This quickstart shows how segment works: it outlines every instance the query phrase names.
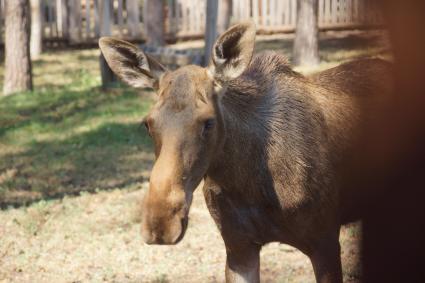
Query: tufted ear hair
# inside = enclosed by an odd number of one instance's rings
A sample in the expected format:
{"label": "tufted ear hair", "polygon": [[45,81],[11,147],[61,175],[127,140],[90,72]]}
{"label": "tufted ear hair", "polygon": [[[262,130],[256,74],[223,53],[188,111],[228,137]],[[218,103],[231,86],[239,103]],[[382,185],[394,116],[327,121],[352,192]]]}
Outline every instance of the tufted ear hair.
{"label": "tufted ear hair", "polygon": [[241,75],[248,66],[252,58],[255,40],[256,28],[253,21],[248,21],[232,26],[218,38],[213,47],[211,58],[212,58],[209,69],[217,81],[224,83]]}
{"label": "tufted ear hair", "polygon": [[121,80],[134,87],[139,88],[148,87],[157,89],[159,80],[166,71],[166,68],[154,59],[146,54],[136,46],[128,42],[110,37],[102,37],[99,41],[99,46],[104,57],[109,66],[112,70]]}

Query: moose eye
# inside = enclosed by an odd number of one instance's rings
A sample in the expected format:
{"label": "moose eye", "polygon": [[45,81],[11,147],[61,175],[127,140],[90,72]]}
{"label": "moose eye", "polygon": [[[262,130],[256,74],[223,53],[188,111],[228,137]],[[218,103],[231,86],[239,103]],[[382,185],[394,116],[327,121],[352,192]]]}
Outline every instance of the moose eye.
{"label": "moose eye", "polygon": [[215,124],[215,120],[213,119],[209,119],[205,121],[204,124],[204,132],[205,132],[213,128]]}

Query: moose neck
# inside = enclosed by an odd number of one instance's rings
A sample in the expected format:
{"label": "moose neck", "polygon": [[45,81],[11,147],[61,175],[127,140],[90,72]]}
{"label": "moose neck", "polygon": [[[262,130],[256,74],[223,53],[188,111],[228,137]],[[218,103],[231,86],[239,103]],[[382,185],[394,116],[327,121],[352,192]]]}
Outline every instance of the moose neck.
{"label": "moose neck", "polygon": [[250,192],[256,194],[261,192],[257,190],[260,183],[264,189],[264,184],[271,184],[272,179],[267,169],[267,144],[269,135],[266,122],[267,116],[260,112],[261,109],[267,109],[267,105],[270,100],[268,89],[261,89],[255,81],[239,79],[229,86],[221,101],[220,106],[223,128],[223,135],[221,145],[211,165],[207,175],[224,190],[230,193],[245,193]]}

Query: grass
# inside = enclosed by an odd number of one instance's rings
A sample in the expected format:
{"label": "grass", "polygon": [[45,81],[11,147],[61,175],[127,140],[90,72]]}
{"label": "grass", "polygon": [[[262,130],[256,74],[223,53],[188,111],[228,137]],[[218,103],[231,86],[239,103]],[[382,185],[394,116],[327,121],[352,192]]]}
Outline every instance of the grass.
{"label": "grass", "polygon": [[0,97],[0,204],[14,204],[23,203],[36,199],[55,196],[65,193],[122,187],[128,184],[144,180],[147,176],[149,167],[152,161],[152,145],[143,128],[139,127],[139,123],[152,103],[149,92],[143,96],[128,88],[120,88],[106,92],[101,89],[98,68],[98,50],[87,50],[71,52],[57,52],[44,54],[40,60],[34,63],[34,75],[35,91],[30,93],[21,93],[6,97]]}
{"label": "grass", "polygon": [[[52,51],[44,54],[34,63],[34,91],[0,98],[0,203],[3,208],[0,213],[0,282],[224,282],[225,248],[206,208],[200,188],[196,191],[190,214],[189,227],[184,239],[176,246],[144,246],[140,237],[140,201],[146,191],[149,172],[153,160],[152,145],[145,131],[139,127],[139,122],[153,102],[152,93],[147,91],[138,93],[123,86],[105,92],[99,87],[98,50]],[[261,255],[261,282],[314,282],[313,270],[306,256],[290,246],[274,243],[263,248]],[[361,56],[388,57],[388,53],[381,43],[382,38],[373,33],[368,36],[348,34],[341,38],[331,34],[323,35],[320,43],[322,64],[315,68],[298,69],[306,73],[331,67],[345,61]],[[342,229],[341,236],[344,282],[359,282],[361,277],[359,243],[360,225],[350,225]],[[291,52],[291,36],[261,37],[256,46],[257,50],[272,49],[287,55]],[[3,66],[0,64],[0,88],[3,81]],[[188,42],[185,48],[192,48]]]}

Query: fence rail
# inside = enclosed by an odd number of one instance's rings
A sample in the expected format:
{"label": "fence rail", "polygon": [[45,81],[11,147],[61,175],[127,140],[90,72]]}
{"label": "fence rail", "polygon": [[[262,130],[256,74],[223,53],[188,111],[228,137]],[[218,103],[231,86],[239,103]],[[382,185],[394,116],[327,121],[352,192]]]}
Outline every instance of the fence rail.
{"label": "fence rail", "polygon": [[[143,21],[142,16],[143,0],[42,0],[43,36],[45,40],[64,40],[74,43],[80,43],[94,41],[106,32],[110,32],[113,36],[135,40],[143,40]],[[233,0],[231,21],[236,22],[246,19],[251,18],[255,21],[260,32],[293,32],[296,24],[296,0]],[[371,0],[319,0],[318,9],[318,24],[320,29],[362,28],[382,25],[383,21],[382,17]],[[205,12],[206,0],[164,0],[166,37],[178,38],[203,36],[205,25]],[[0,43],[4,32],[4,2],[9,0],[0,0]]]}

